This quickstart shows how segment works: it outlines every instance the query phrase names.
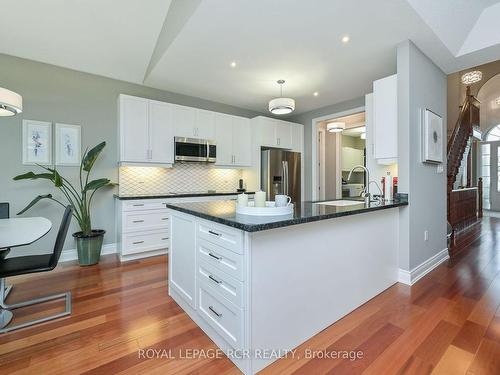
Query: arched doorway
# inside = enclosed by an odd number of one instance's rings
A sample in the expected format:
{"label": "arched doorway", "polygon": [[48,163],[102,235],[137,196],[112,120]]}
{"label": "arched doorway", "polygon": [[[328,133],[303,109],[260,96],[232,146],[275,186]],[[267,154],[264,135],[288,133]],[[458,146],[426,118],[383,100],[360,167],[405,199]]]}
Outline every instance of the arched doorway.
{"label": "arched doorway", "polygon": [[483,178],[483,208],[487,210],[496,211],[500,211],[500,74],[497,74],[484,83],[478,93],[478,99],[481,103],[480,108],[480,123],[483,134],[482,141],[479,146],[478,168],[479,176]]}

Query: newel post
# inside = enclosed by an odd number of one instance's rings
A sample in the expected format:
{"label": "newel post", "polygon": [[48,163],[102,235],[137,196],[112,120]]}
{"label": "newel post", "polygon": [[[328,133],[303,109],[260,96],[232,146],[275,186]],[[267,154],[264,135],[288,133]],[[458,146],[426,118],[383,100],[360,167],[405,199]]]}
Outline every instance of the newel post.
{"label": "newel post", "polygon": [[483,181],[482,177],[479,177],[478,182],[478,187],[477,185],[478,191],[478,218],[482,218],[483,216]]}

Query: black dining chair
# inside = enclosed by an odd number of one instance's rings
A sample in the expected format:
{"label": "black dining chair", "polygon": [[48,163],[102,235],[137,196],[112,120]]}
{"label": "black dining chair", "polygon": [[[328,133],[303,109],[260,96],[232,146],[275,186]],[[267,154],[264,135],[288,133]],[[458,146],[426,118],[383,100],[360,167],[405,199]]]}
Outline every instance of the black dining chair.
{"label": "black dining chair", "polygon": [[[58,232],[52,254],[24,256],[5,259],[0,262],[0,307],[4,309],[0,313],[0,333],[6,332],[25,327],[71,314],[71,292],[67,292],[34,299],[32,300],[8,305],[5,301],[5,278],[20,275],[34,273],[51,271],[57,266],[63,247],[71,220],[73,210],[71,206],[67,206],[65,210]],[[8,325],[13,316],[10,310],[45,302],[60,299],[65,298],[65,309],[63,312],[14,325]]]}
{"label": "black dining chair", "polygon": [[[9,203],[4,202],[0,202],[0,219],[7,219],[10,217],[9,212]],[[0,259],[4,259],[7,254],[9,253],[10,249],[8,248],[4,249],[0,249]]]}

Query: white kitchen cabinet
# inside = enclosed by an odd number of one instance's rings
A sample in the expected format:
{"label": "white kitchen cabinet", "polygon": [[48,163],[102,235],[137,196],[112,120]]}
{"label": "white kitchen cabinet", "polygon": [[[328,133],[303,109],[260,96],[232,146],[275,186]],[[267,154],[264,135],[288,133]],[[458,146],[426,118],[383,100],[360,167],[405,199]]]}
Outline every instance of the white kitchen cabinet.
{"label": "white kitchen cabinet", "polygon": [[364,165],[364,150],[357,149],[350,147],[342,147],[341,158],[341,167],[342,171],[350,171],[354,166],[359,165]]}
{"label": "white kitchen cabinet", "polygon": [[151,100],[149,103],[149,117],[150,155],[150,159],[153,163],[170,164],[174,162],[174,144],[173,135],[171,134],[172,114],[172,107],[167,103]]}
{"label": "white kitchen cabinet", "polygon": [[169,165],[173,163],[173,139],[170,131],[172,122],[171,113],[171,108],[169,104],[131,96],[120,95],[119,100],[119,129],[120,149],[119,162],[123,164],[131,163],[150,164],[162,164]]}
{"label": "white kitchen cabinet", "polygon": [[146,99],[120,95],[119,102],[119,118],[120,124],[119,128],[120,150],[120,161],[125,162],[149,162],[149,136],[148,111],[149,101]]}
{"label": "white kitchen cabinet", "polygon": [[277,148],[290,149],[292,148],[292,143],[293,125],[296,124],[261,116],[259,116],[252,120],[258,127],[259,138],[258,142],[262,146]]}
{"label": "white kitchen cabinet", "polygon": [[291,123],[292,131],[292,142],[291,149],[296,152],[303,152],[304,134],[304,126],[300,124]]}
{"label": "white kitchen cabinet", "polygon": [[169,254],[169,260],[168,264],[169,270],[169,286],[177,291],[186,301],[192,308],[196,308],[196,265],[195,261],[196,253],[196,222],[192,216],[182,215],[171,216],[171,228],[172,232],[171,243],[171,250]]}
{"label": "white kitchen cabinet", "polygon": [[392,164],[397,162],[398,152],[397,141],[398,137],[397,92],[397,75],[393,75],[388,77],[374,81],[373,84],[373,147],[374,157],[379,164]]}
{"label": "white kitchen cabinet", "polygon": [[179,105],[173,105],[173,136],[177,137],[198,138],[212,140],[215,138],[215,112],[198,109]]}
{"label": "white kitchen cabinet", "polygon": [[197,109],[196,112],[195,131],[197,139],[198,138],[210,140],[214,140],[216,131],[215,130],[215,122],[216,112],[209,111]]}
{"label": "white kitchen cabinet", "polygon": [[222,166],[235,166],[242,167],[251,165],[251,138],[250,123],[248,119],[240,117],[221,114],[217,114],[215,119],[216,127],[217,157],[217,165]]}

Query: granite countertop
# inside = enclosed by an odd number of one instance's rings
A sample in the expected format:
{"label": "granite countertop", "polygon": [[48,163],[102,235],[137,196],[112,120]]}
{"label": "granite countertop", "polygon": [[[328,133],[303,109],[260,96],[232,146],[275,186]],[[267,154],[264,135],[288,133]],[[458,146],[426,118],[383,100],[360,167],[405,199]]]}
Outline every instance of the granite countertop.
{"label": "granite countertop", "polygon": [[[241,193],[234,191],[212,191],[208,191],[190,192],[172,192],[157,194],[124,194],[120,195],[116,194],[114,196],[116,199],[123,200],[150,199],[175,198],[193,197],[216,196],[221,196],[236,195]],[[254,192],[248,192],[247,190],[246,194],[254,194]]]}
{"label": "granite countertop", "polygon": [[222,224],[248,232],[254,232],[323,220],[387,209],[408,205],[408,199],[406,194],[400,194],[397,200],[390,202],[377,202],[366,205],[364,201],[359,201],[359,205],[345,206],[339,206],[321,205],[316,202],[306,201],[295,205],[294,214],[279,216],[254,216],[240,215],[236,213],[236,201],[221,200],[206,202],[178,203],[166,204],[168,208]]}

